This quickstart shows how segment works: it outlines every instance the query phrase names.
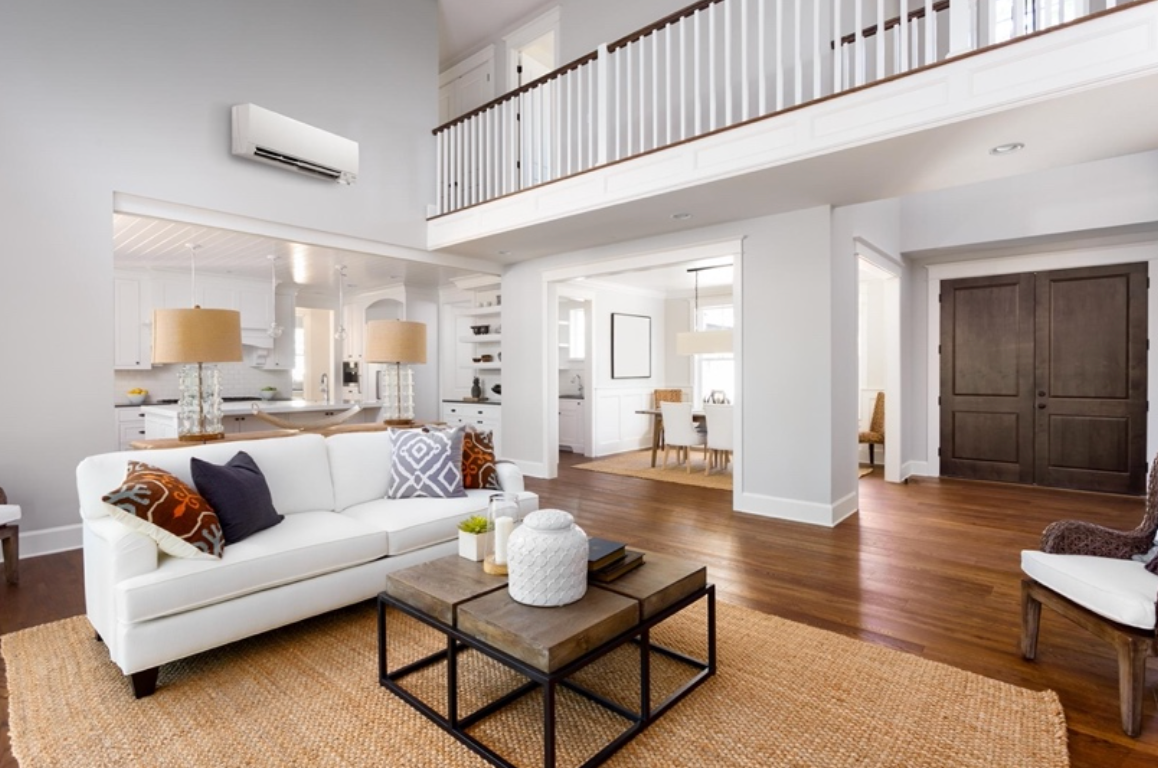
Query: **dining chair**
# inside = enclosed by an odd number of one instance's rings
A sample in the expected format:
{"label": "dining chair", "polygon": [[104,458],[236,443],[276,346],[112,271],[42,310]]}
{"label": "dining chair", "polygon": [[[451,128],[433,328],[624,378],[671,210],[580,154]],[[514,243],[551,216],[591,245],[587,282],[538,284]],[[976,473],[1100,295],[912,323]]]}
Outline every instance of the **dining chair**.
{"label": "dining chair", "polygon": [[[653,393],[653,400],[652,407],[658,409],[660,408],[662,402],[681,402],[683,398],[683,393],[681,389],[655,389]],[[663,421],[662,417],[657,420],[653,420],[653,428],[658,431],[658,435],[653,438],[654,444],[661,447],[664,445]]]}
{"label": "dining chair", "polygon": [[707,429],[706,434],[705,461],[705,475],[709,474],[710,470],[713,466],[718,466],[722,469],[727,467],[733,451],[733,405],[727,404],[705,403],[703,407]]}
{"label": "dining chair", "polygon": [[697,430],[692,415],[692,402],[667,402],[660,403],[665,435],[664,458],[664,469],[667,464],[669,449],[674,446],[677,452],[677,466],[682,453],[689,474],[690,470],[690,448],[705,445],[705,435]]}
{"label": "dining chair", "polygon": [[870,422],[869,431],[859,431],[858,444],[868,443],[869,451],[870,465],[875,465],[874,445],[879,444],[883,445],[885,441],[885,411],[885,393],[882,391],[877,393]]}

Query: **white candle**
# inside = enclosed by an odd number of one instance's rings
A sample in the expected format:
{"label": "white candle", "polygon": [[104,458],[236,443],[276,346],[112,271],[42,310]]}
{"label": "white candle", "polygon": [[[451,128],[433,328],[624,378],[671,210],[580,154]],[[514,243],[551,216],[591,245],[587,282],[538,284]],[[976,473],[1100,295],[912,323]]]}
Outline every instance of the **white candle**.
{"label": "white candle", "polygon": [[507,561],[507,546],[509,537],[513,529],[514,521],[512,517],[506,516],[502,516],[495,519],[494,525],[495,529],[495,557],[494,559],[496,564],[505,564]]}

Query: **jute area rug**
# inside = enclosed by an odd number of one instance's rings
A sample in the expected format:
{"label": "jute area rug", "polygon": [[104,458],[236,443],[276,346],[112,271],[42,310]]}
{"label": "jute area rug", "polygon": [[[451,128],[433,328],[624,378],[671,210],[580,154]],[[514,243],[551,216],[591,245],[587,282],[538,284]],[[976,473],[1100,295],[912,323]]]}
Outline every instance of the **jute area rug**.
{"label": "jute area rug", "polygon": [[663,467],[663,451],[658,452],[656,468],[651,468],[651,453],[649,448],[641,451],[633,451],[617,454],[582,464],[576,464],[574,468],[610,474],[635,477],[679,484],[718,489],[733,490],[731,463],[726,470],[713,469],[711,473],[705,475],[702,452],[692,452],[691,473],[688,473],[686,465],[677,465],[672,455],[667,466]]}
{"label": "jute area rug", "polygon": [[[82,616],[9,634],[0,643],[7,667],[12,748],[22,768],[154,766],[408,766],[436,768],[488,765],[377,683],[375,607],[369,601],[162,667],[157,694],[138,701]],[[913,656],[720,602],[717,606],[719,672],[609,760],[608,765],[632,767],[774,766],[827,767],[923,766],[979,768],[1068,766],[1064,713],[1053,691],[1034,692]],[[477,726],[475,733],[521,765],[541,765],[541,703],[534,693]],[[625,727],[625,722],[570,693],[559,702],[560,766],[575,766]],[[638,700],[638,652],[624,648],[583,671],[583,683],[627,703]],[[473,651],[460,655],[463,707],[471,707],[519,682],[511,672]],[[392,613],[388,620],[391,668],[442,646],[445,640],[413,621]],[[705,650],[702,602],[653,630],[655,640],[695,655]],[[687,668],[653,654],[653,702],[687,678]],[[443,712],[445,671],[437,666],[409,686]]]}

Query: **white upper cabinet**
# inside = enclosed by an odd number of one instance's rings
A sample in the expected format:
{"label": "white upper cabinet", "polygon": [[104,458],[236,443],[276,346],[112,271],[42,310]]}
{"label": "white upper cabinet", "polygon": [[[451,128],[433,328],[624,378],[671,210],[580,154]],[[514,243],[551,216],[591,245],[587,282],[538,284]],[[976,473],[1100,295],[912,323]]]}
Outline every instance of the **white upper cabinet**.
{"label": "white upper cabinet", "polygon": [[151,307],[148,300],[148,285],[138,277],[115,277],[114,286],[115,305],[114,310],[114,369],[143,369],[151,367]]}

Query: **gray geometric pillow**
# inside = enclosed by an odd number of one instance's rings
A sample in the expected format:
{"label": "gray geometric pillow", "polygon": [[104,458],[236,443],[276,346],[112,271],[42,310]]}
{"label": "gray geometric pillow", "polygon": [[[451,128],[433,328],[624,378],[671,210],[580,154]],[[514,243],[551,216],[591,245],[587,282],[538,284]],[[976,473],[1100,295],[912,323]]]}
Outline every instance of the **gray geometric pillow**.
{"label": "gray geometric pillow", "polygon": [[453,430],[428,432],[417,430],[401,430],[394,432],[391,456],[390,481],[386,498],[394,499],[419,497],[448,498],[465,496],[461,466],[464,434],[464,426]]}

